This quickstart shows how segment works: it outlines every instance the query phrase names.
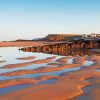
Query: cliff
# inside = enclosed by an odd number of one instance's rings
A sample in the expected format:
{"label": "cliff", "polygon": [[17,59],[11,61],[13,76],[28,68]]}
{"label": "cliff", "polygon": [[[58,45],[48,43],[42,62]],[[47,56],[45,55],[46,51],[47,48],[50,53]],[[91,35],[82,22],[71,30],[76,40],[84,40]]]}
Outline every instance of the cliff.
{"label": "cliff", "polygon": [[61,41],[72,40],[76,39],[76,40],[81,38],[81,35],[77,34],[50,34],[44,38],[48,41]]}

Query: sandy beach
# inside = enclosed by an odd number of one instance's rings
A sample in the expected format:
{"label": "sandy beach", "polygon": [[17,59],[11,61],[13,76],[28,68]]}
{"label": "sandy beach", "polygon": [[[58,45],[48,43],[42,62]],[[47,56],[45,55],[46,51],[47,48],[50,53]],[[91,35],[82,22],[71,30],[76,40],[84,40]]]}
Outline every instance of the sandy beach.
{"label": "sandy beach", "polygon": [[17,58],[15,59],[24,60],[32,60],[36,58],[35,56],[29,56],[29,57]]}
{"label": "sandy beach", "polygon": [[[92,96],[90,95],[94,94],[97,96],[95,98],[95,95],[93,100],[99,100],[97,99],[99,96],[99,92],[98,88],[100,81],[99,76],[100,78],[100,72],[96,71],[96,70],[100,68],[100,56],[90,56],[84,57],[86,56],[81,57],[77,56],[79,57],[74,57],[73,64],[67,64],[68,58],[73,58],[71,57],[63,57],[59,59],[56,60],[55,65],[58,67],[53,67],[52,64],[47,67],[44,67],[31,70],[25,70],[17,71],[1,74],[1,76],[18,76],[28,74],[43,73],[48,72],[59,71],[63,69],[70,68],[80,67],[80,69],[76,71],[72,72],[64,73],[63,74],[59,76],[47,75],[41,76],[37,78],[14,79],[5,81],[0,81],[0,88],[3,88],[15,85],[24,84],[36,84],[32,86],[28,88],[23,89],[9,93],[8,93],[4,95],[0,96],[0,100],[15,100],[13,99],[20,100],[28,100],[26,99],[30,98],[30,100],[36,99],[37,100],[72,100],[76,100],[83,95],[84,95],[85,98],[85,93],[82,89],[88,86],[90,86],[93,84],[98,84],[98,85],[97,87],[96,85],[92,85],[94,86],[92,87],[96,89],[91,90],[89,97],[92,100],[92,99]],[[41,63],[46,63],[50,62],[55,59],[55,57],[51,57],[46,59],[31,62],[34,64],[33,62],[36,64]],[[37,84],[39,82],[47,80],[51,80],[49,79],[54,79],[56,80],[54,83],[50,84]],[[86,60],[89,60],[94,62],[94,64],[88,67],[82,66]],[[20,64],[15,65],[9,65],[9,67],[3,67],[6,68],[12,68],[19,67]],[[91,78],[95,79],[94,80],[94,83],[86,80],[92,79]],[[25,66],[25,65],[26,64],[22,65]],[[25,94],[27,95],[22,95]]]}
{"label": "sandy beach", "polygon": [[0,100],[100,100],[100,0],[0,0]]}
{"label": "sandy beach", "polygon": [[21,47],[34,46],[41,46],[46,44],[43,42],[38,42],[30,41],[28,42],[0,42],[0,47]]}
{"label": "sandy beach", "polygon": [[[42,85],[38,85],[25,89],[19,91],[21,92],[17,91],[14,91],[16,92],[6,94],[6,97],[1,96],[1,100],[11,100],[17,98],[15,97],[19,98],[16,100],[27,100],[28,98],[33,99],[41,100],[39,99],[46,100],[66,100],[64,99],[69,100],[74,97],[80,95],[84,93],[82,90],[82,88],[90,84],[91,83],[84,81],[88,78],[100,76],[100,73],[96,72],[91,70],[92,71],[81,71],[81,70],[79,71],[70,73],[66,75],[66,74],[58,78],[57,77],[57,82],[52,84],[47,85],[47,84]],[[98,92],[98,89],[96,92],[96,88],[95,90],[95,93]],[[27,94],[28,95],[23,95],[23,93]],[[29,91],[34,91],[32,92]],[[39,88],[39,92],[38,90]],[[96,98],[95,100],[97,100]]]}
{"label": "sandy beach", "polygon": [[[55,56],[53,55],[49,57],[38,59],[38,56],[32,55],[34,56],[28,56],[16,57],[15,60],[21,61],[25,61],[21,63],[9,64],[5,65],[0,68],[0,70],[13,70],[9,72],[0,73],[0,77],[8,78],[4,80],[0,80],[0,88],[3,89],[9,88],[13,86],[22,85],[29,85],[31,86],[18,90],[14,90],[13,92],[9,92],[3,95],[0,95],[0,100],[28,100],[29,97],[30,99],[31,100],[76,100],[82,100],[79,98],[88,98],[92,100],[99,100],[96,98],[99,98],[100,76],[100,70],[99,72],[100,66],[100,55],[90,55],[78,56],[80,55],[72,56],[65,56],[58,58],[57,59],[57,55]],[[10,42],[10,44],[8,43],[9,44],[4,43],[5,44],[1,45],[2,43],[0,43],[0,47],[1,46],[25,46],[29,45],[28,42],[25,44],[26,43],[19,44],[21,43],[16,43]],[[33,66],[34,64],[34,66],[38,65],[41,66],[33,69],[24,69],[16,70],[16,68],[23,68],[31,66]],[[35,46],[44,45],[43,43],[33,43],[29,46]],[[88,93],[85,92],[88,86],[90,86],[91,90],[90,92]],[[1,65],[3,63],[5,63],[5,59],[0,61]],[[35,77],[29,77],[32,75],[38,75]],[[93,96],[94,93],[97,96]],[[48,84],[49,80],[51,83]],[[45,66],[43,65],[41,64],[45,64]],[[85,64],[89,63],[88,64],[88,65]]]}
{"label": "sandy beach", "polygon": [[47,59],[33,61],[22,63],[16,64],[12,64],[3,66],[3,68],[7,69],[10,68],[15,68],[22,67],[29,66],[33,64],[38,64],[47,63],[51,61],[57,57],[55,55],[54,57],[46,58]]}
{"label": "sandy beach", "polygon": [[78,67],[80,65],[78,64],[67,64],[63,65],[62,66],[60,65],[57,67],[48,66],[40,68],[39,68],[32,70],[21,70],[7,73],[3,74],[0,75],[7,76],[17,76],[21,75],[30,74],[42,73],[55,71],[59,71],[67,68],[71,68]]}

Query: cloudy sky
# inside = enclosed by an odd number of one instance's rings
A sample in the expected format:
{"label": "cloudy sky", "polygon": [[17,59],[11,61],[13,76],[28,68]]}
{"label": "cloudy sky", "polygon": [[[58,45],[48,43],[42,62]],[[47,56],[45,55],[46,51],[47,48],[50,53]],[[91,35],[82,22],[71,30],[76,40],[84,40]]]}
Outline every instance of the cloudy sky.
{"label": "cloudy sky", "polygon": [[24,39],[30,39],[40,37],[42,37],[49,33],[51,34],[58,33],[75,33],[82,34],[86,33],[88,34],[93,32],[98,33],[100,33],[100,0],[0,0],[0,40],[5,40]]}

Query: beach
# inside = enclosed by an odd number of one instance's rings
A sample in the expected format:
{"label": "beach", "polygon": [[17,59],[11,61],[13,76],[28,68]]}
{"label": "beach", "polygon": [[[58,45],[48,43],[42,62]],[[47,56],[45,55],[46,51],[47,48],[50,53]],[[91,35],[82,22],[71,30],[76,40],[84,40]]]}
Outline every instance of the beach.
{"label": "beach", "polygon": [[0,100],[100,100],[100,0],[0,0]]}
{"label": "beach", "polygon": [[45,44],[41,42],[28,41],[24,42],[25,41],[20,42],[16,41],[8,42],[9,41],[5,42],[7,41],[3,42],[0,42],[0,47],[22,47],[35,46],[41,46]]}
{"label": "beach", "polygon": [[[99,78],[100,76],[100,71],[99,73],[100,65],[100,57],[99,55],[81,56],[62,56],[60,57],[52,55],[51,57],[47,57],[42,59],[38,59],[39,56],[33,55],[34,56],[30,56],[16,57],[15,60],[17,59],[19,61],[23,61],[23,63],[20,63],[5,65],[0,68],[2,70],[7,70],[9,71],[2,72],[0,75],[1,77],[5,77],[4,80],[0,79],[0,89],[4,89],[12,87],[19,87],[19,85],[29,85],[29,87],[27,87],[17,90],[16,89],[10,92],[5,93],[1,95],[0,96],[0,100],[28,100],[29,97],[31,100],[35,99],[36,100],[80,100],[81,97],[88,98],[92,100],[98,100],[99,94],[100,80]],[[88,87],[89,85],[91,89],[88,94],[84,91],[86,91],[85,88]],[[25,69],[32,65],[36,66],[37,65],[40,67],[28,69]],[[93,78],[93,82],[88,80],[92,80]],[[95,96],[91,95],[93,94],[97,95]],[[2,54],[1,57],[2,59]],[[4,63],[6,62],[1,62]],[[5,78],[8,77],[7,79]]]}
{"label": "beach", "polygon": [[[99,82],[100,72],[99,73],[100,65],[100,56],[99,54],[95,55],[94,54],[90,55],[74,55],[62,56],[41,53],[23,52],[24,51],[17,52],[19,47],[25,47],[30,46],[30,47],[34,46],[35,47],[49,45],[49,43],[45,42],[0,42],[0,46],[3,54],[5,50],[5,55],[0,54],[0,63],[2,64],[0,68],[1,72],[0,73],[0,89],[5,89],[9,88],[9,91],[11,87],[17,87],[21,86],[21,89],[16,89],[12,88],[12,92],[4,92],[4,94],[3,95],[1,91],[0,100],[27,100],[29,97],[30,99],[31,100],[35,99],[36,100],[79,100],[83,97],[87,99],[86,100],[94,98],[96,98],[92,100],[96,100],[99,96],[99,91],[98,89],[100,81]],[[12,52],[14,57],[12,58],[9,56],[14,61],[12,64],[10,60],[8,63],[8,52],[6,51]],[[90,85],[90,90],[87,94],[86,90]],[[92,94],[93,94],[97,95],[93,97]],[[23,53],[25,53],[21,56],[19,56]],[[7,59],[5,59],[6,57],[7,55]],[[25,86],[26,85],[28,85],[28,87]],[[26,88],[22,88],[24,86]],[[89,81],[92,80],[93,78],[93,81]],[[14,54],[17,53],[17,55]]]}

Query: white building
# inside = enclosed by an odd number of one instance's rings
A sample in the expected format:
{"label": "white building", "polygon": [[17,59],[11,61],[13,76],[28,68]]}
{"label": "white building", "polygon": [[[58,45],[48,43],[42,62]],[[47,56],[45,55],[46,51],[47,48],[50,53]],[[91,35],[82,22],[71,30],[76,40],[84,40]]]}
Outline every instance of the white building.
{"label": "white building", "polygon": [[89,36],[87,34],[83,34],[82,36],[83,38],[87,38]]}
{"label": "white building", "polygon": [[92,33],[91,35],[90,33],[90,37],[97,37],[97,34],[96,33]]}
{"label": "white building", "polygon": [[97,34],[96,37],[99,38],[100,38],[100,34]]}

